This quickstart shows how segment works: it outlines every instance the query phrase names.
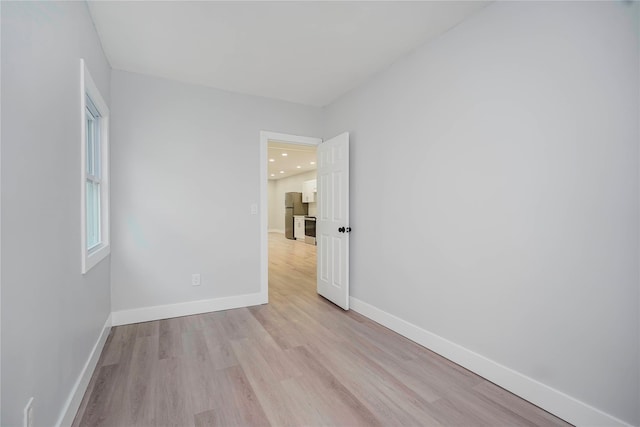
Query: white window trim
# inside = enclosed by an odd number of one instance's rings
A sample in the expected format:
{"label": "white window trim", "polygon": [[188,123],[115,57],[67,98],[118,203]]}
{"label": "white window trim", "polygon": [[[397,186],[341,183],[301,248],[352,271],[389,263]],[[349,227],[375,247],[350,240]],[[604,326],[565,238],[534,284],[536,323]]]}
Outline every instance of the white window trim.
{"label": "white window trim", "polygon": [[[109,154],[109,109],[93,80],[87,68],[83,59],[80,59],[80,80],[81,148],[81,239],[82,261],[82,275],[87,272],[110,254],[110,194],[109,185],[110,181]],[[86,167],[86,94],[90,97],[100,114],[101,124],[100,128],[101,182],[100,207],[101,225],[101,243],[98,247],[87,250],[86,183],[87,178]]]}

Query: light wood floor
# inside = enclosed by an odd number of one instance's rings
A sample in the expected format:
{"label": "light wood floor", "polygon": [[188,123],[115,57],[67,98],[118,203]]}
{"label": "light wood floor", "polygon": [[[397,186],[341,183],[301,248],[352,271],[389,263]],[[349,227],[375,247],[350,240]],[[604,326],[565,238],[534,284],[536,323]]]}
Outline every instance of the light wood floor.
{"label": "light wood floor", "polygon": [[266,305],[117,327],[113,327],[73,426],[221,426],[249,425],[297,426],[301,425],[346,426],[454,425],[479,426],[568,425],[557,418],[464,369],[354,312],[344,312],[315,293],[315,247],[286,239],[280,234],[271,234],[269,275],[270,303]]}

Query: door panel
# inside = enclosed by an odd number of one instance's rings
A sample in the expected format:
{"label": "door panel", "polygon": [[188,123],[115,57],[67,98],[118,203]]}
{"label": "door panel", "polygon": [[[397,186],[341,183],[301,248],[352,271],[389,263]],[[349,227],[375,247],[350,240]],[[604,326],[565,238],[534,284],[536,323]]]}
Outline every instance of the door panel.
{"label": "door panel", "polygon": [[319,215],[316,229],[318,249],[317,289],[319,294],[346,310],[349,308],[349,158],[349,133],[344,133],[319,145],[317,155],[318,159],[317,182],[318,207]]}
{"label": "door panel", "polygon": [[[329,243],[327,235],[319,235],[319,239],[317,243],[318,263],[318,281],[329,282],[329,264],[328,260],[329,252]],[[318,228],[315,232],[318,233]]]}

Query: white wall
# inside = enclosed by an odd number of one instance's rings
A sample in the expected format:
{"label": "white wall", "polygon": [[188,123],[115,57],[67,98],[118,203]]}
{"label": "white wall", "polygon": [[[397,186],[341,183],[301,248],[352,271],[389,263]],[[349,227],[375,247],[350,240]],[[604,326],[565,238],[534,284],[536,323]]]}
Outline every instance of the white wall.
{"label": "white wall", "polygon": [[22,425],[22,411],[29,398],[33,396],[36,425],[49,426],[56,423],[110,312],[110,261],[105,259],[85,276],[81,276],[80,225],[80,58],[85,58],[88,67],[105,100],[109,101],[110,71],[84,2],[3,2],[1,22],[2,40],[2,166],[1,211],[2,229],[2,392],[3,404],[0,424],[8,426]]}
{"label": "white wall", "polygon": [[[317,174],[315,170],[277,180],[269,181],[269,214],[269,230],[275,230],[284,231],[284,200],[286,192],[302,192],[303,182],[309,180],[316,179]],[[308,215],[315,216],[317,212],[317,203],[308,203]],[[273,181],[275,184],[271,184]]]}
{"label": "white wall", "polygon": [[[321,134],[321,109],[243,95],[114,70],[112,74],[112,234],[112,301],[114,311],[256,293],[260,292],[259,215],[250,215],[250,204],[259,204],[260,130],[312,136]],[[202,286],[191,286],[191,273],[202,273]]]}
{"label": "white wall", "polygon": [[638,380],[639,362],[638,192],[639,90],[638,28],[632,24],[632,7],[627,3],[498,2],[402,60],[326,109],[325,138],[351,130],[351,288],[353,296],[625,421],[640,425]]}

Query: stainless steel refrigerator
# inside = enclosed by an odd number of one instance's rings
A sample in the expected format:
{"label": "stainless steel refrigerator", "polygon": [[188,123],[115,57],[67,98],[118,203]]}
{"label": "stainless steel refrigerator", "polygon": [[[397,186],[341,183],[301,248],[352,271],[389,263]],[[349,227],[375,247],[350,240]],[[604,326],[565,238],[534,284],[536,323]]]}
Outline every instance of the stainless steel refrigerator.
{"label": "stainless steel refrigerator", "polygon": [[294,215],[308,215],[308,204],[302,202],[302,192],[287,192],[285,195],[285,237],[289,239],[294,239]]}

